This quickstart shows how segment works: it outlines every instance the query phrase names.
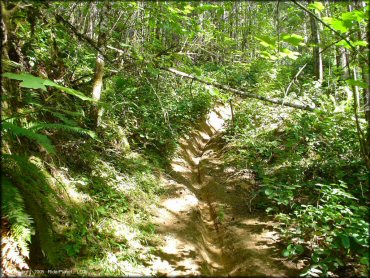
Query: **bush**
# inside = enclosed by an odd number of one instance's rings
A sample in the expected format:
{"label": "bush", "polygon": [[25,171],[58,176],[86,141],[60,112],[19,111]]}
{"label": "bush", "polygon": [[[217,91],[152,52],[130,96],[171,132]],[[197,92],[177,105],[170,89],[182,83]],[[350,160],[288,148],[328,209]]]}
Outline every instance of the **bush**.
{"label": "bush", "polygon": [[369,257],[368,253],[369,243],[368,236],[369,226],[368,221],[367,208],[356,198],[348,192],[348,187],[343,181],[338,184],[317,184],[314,193],[318,196],[316,204],[299,205],[289,214],[280,213],[276,216],[282,223],[280,229],[285,241],[290,243],[287,248],[283,253],[284,256],[290,257],[301,254],[307,251],[310,257],[310,265],[303,274],[315,276],[315,273],[327,276],[331,271],[335,271],[348,264],[362,264],[362,274],[364,274],[369,264]]}
{"label": "bush", "polygon": [[[341,271],[345,268],[350,269],[354,265],[364,273],[368,264],[368,219],[366,207],[368,194],[366,169],[361,157],[356,129],[350,112],[346,110],[342,112],[321,112],[311,113],[300,111],[289,115],[283,107],[278,114],[277,108],[266,108],[257,103],[251,102],[246,104],[241,104],[236,113],[234,125],[229,127],[227,137],[229,144],[228,163],[243,169],[248,168],[254,171],[260,186],[258,192],[259,199],[258,207],[273,213],[281,223],[280,229],[286,248],[282,255],[292,258],[309,258],[305,275],[328,275],[335,271]],[[335,110],[329,102],[325,102],[323,106]]]}

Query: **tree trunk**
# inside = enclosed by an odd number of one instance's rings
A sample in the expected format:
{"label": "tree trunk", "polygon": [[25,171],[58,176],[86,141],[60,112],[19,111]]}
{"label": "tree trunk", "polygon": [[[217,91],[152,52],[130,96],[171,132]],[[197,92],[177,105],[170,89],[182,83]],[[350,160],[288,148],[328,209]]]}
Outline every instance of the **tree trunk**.
{"label": "tree trunk", "polygon": [[[314,68],[314,74],[317,80],[321,82],[322,82],[323,78],[323,67],[321,50],[320,43],[320,35],[318,23],[314,17],[310,14],[311,34],[312,43],[316,44],[313,48]],[[314,1],[310,0],[309,2],[310,4]]]}
{"label": "tree trunk", "polygon": [[347,62],[347,58],[344,47],[336,47],[336,65],[339,71],[340,68],[341,76],[342,80],[344,80],[348,78],[349,74],[346,66]]}
{"label": "tree trunk", "polygon": [[[364,110],[365,116],[367,123],[367,130],[366,143],[368,148],[367,152],[368,151],[367,155],[370,161],[370,79],[369,75],[370,65],[370,59],[368,55],[368,59],[361,65],[362,67],[362,73],[363,81],[367,83],[367,88],[364,89]],[[366,30],[362,30],[364,34],[365,39],[367,42],[369,46],[370,44],[370,34],[369,21],[368,21]],[[360,4],[364,7],[366,6],[365,1]],[[361,34],[360,37],[362,37]]]}
{"label": "tree trunk", "polygon": [[[100,52],[97,54],[95,72],[93,82],[92,94],[92,98],[97,101],[101,100],[101,95],[103,83],[104,69],[104,59]],[[102,112],[102,110],[95,104],[92,110],[92,117],[94,121],[94,126],[97,127],[100,125],[100,120]]]}

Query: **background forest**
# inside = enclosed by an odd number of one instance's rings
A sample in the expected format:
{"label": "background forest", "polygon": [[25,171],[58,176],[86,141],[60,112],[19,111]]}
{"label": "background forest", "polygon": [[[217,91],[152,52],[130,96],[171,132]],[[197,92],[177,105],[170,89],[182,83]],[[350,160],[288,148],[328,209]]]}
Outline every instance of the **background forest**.
{"label": "background forest", "polygon": [[369,22],[369,1],[277,1],[269,2],[247,1],[185,1],[19,2],[2,0],[2,146],[2,272],[7,275],[14,275],[28,269],[68,269],[80,275],[157,275],[147,266],[160,242],[150,212],[166,192],[163,183],[181,138],[218,103],[232,103],[233,114],[223,135],[226,148],[225,166],[252,172],[256,183],[246,191],[246,202],[253,211],[265,211],[279,223],[277,228],[283,247],[282,257],[293,261],[304,260],[302,274],[307,276],[366,276],[369,268],[369,177],[370,161]]}

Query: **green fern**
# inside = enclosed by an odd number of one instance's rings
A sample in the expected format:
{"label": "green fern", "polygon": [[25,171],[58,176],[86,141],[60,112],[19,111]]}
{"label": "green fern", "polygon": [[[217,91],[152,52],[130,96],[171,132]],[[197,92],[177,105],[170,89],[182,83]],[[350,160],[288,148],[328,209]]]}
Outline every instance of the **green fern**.
{"label": "green fern", "polygon": [[[35,101],[32,104],[34,107],[40,109],[40,111],[46,111],[55,116],[55,113],[57,113],[74,117],[83,117],[85,116],[83,112],[83,110],[76,112],[78,111],[72,111],[60,108],[61,107],[54,107],[46,106],[43,104],[39,103]],[[81,108],[80,106],[79,108]]]}
{"label": "green fern", "polygon": [[37,106],[41,106],[41,105],[43,98],[39,93],[35,92],[30,92],[27,94],[25,94],[24,98],[24,102],[27,104],[29,104]]}
{"label": "green fern", "polygon": [[19,192],[6,177],[2,176],[1,178],[2,184],[2,211],[3,217],[7,218],[10,224],[10,230],[12,235],[16,241],[22,255],[28,257],[29,252],[28,245],[31,241],[31,236],[35,233],[33,225],[33,221],[30,217],[25,211],[25,206],[24,201],[21,196]]}
{"label": "green fern", "polygon": [[11,155],[7,154],[3,154],[3,172],[8,174],[9,177],[12,177],[13,182],[16,182],[19,186],[23,186],[28,189],[27,187],[32,187],[28,190],[35,191],[42,191],[49,194],[53,194],[54,191],[50,188],[48,179],[40,166],[30,161],[29,157],[18,155],[13,154]]}
{"label": "green fern", "polygon": [[60,219],[61,205],[68,211],[70,209],[63,199],[62,191],[60,187],[55,187],[55,182],[52,176],[48,173],[44,167],[41,159],[35,156],[29,157],[12,154],[12,155],[3,154],[3,172],[13,185],[15,185],[27,206],[27,212],[33,217],[35,226],[42,251],[44,252],[49,263],[53,265],[61,258],[62,250],[59,246],[54,228],[57,224],[52,221],[55,219]]}
{"label": "green fern", "polygon": [[4,122],[2,123],[3,131],[12,133],[13,134],[17,136],[23,136],[35,141],[42,146],[50,153],[55,153],[55,149],[50,140],[46,135],[36,133],[33,131],[8,122]]}
{"label": "green fern", "polygon": [[73,120],[68,118],[68,117],[65,116],[67,115],[58,112],[52,111],[48,109],[43,109],[43,110],[48,112],[54,116],[55,117],[59,119],[64,122],[64,124],[71,126],[75,126],[77,125],[76,121]]}
{"label": "green fern", "polygon": [[98,138],[97,137],[95,133],[95,132],[75,126],[65,125],[66,124],[52,123],[38,123],[33,125],[28,129],[35,131],[43,130],[48,129],[52,129],[63,130],[65,131],[78,133],[83,135],[87,135],[94,139]]}

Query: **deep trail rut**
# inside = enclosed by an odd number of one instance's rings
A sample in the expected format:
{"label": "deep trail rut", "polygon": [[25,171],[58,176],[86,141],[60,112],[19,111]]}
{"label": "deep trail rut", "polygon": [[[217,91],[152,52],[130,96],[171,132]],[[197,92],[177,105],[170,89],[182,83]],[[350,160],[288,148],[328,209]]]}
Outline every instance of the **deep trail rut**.
{"label": "deep trail rut", "polygon": [[279,277],[296,276],[298,272],[296,265],[281,259],[281,251],[277,246],[278,235],[273,231],[274,223],[261,213],[250,212],[247,191],[255,184],[252,176],[247,173],[237,175],[234,169],[225,168],[223,161],[223,150],[224,144],[222,140],[223,123],[229,116],[229,107],[220,106],[209,113],[208,117],[199,123],[196,129],[181,140],[177,158],[172,161],[172,170],[167,179],[168,189],[168,194],[163,198],[160,209],[155,212],[155,220],[158,232],[164,243],[159,250],[157,260],[150,266],[156,274],[170,276],[185,275],[252,276],[274,276]]}

